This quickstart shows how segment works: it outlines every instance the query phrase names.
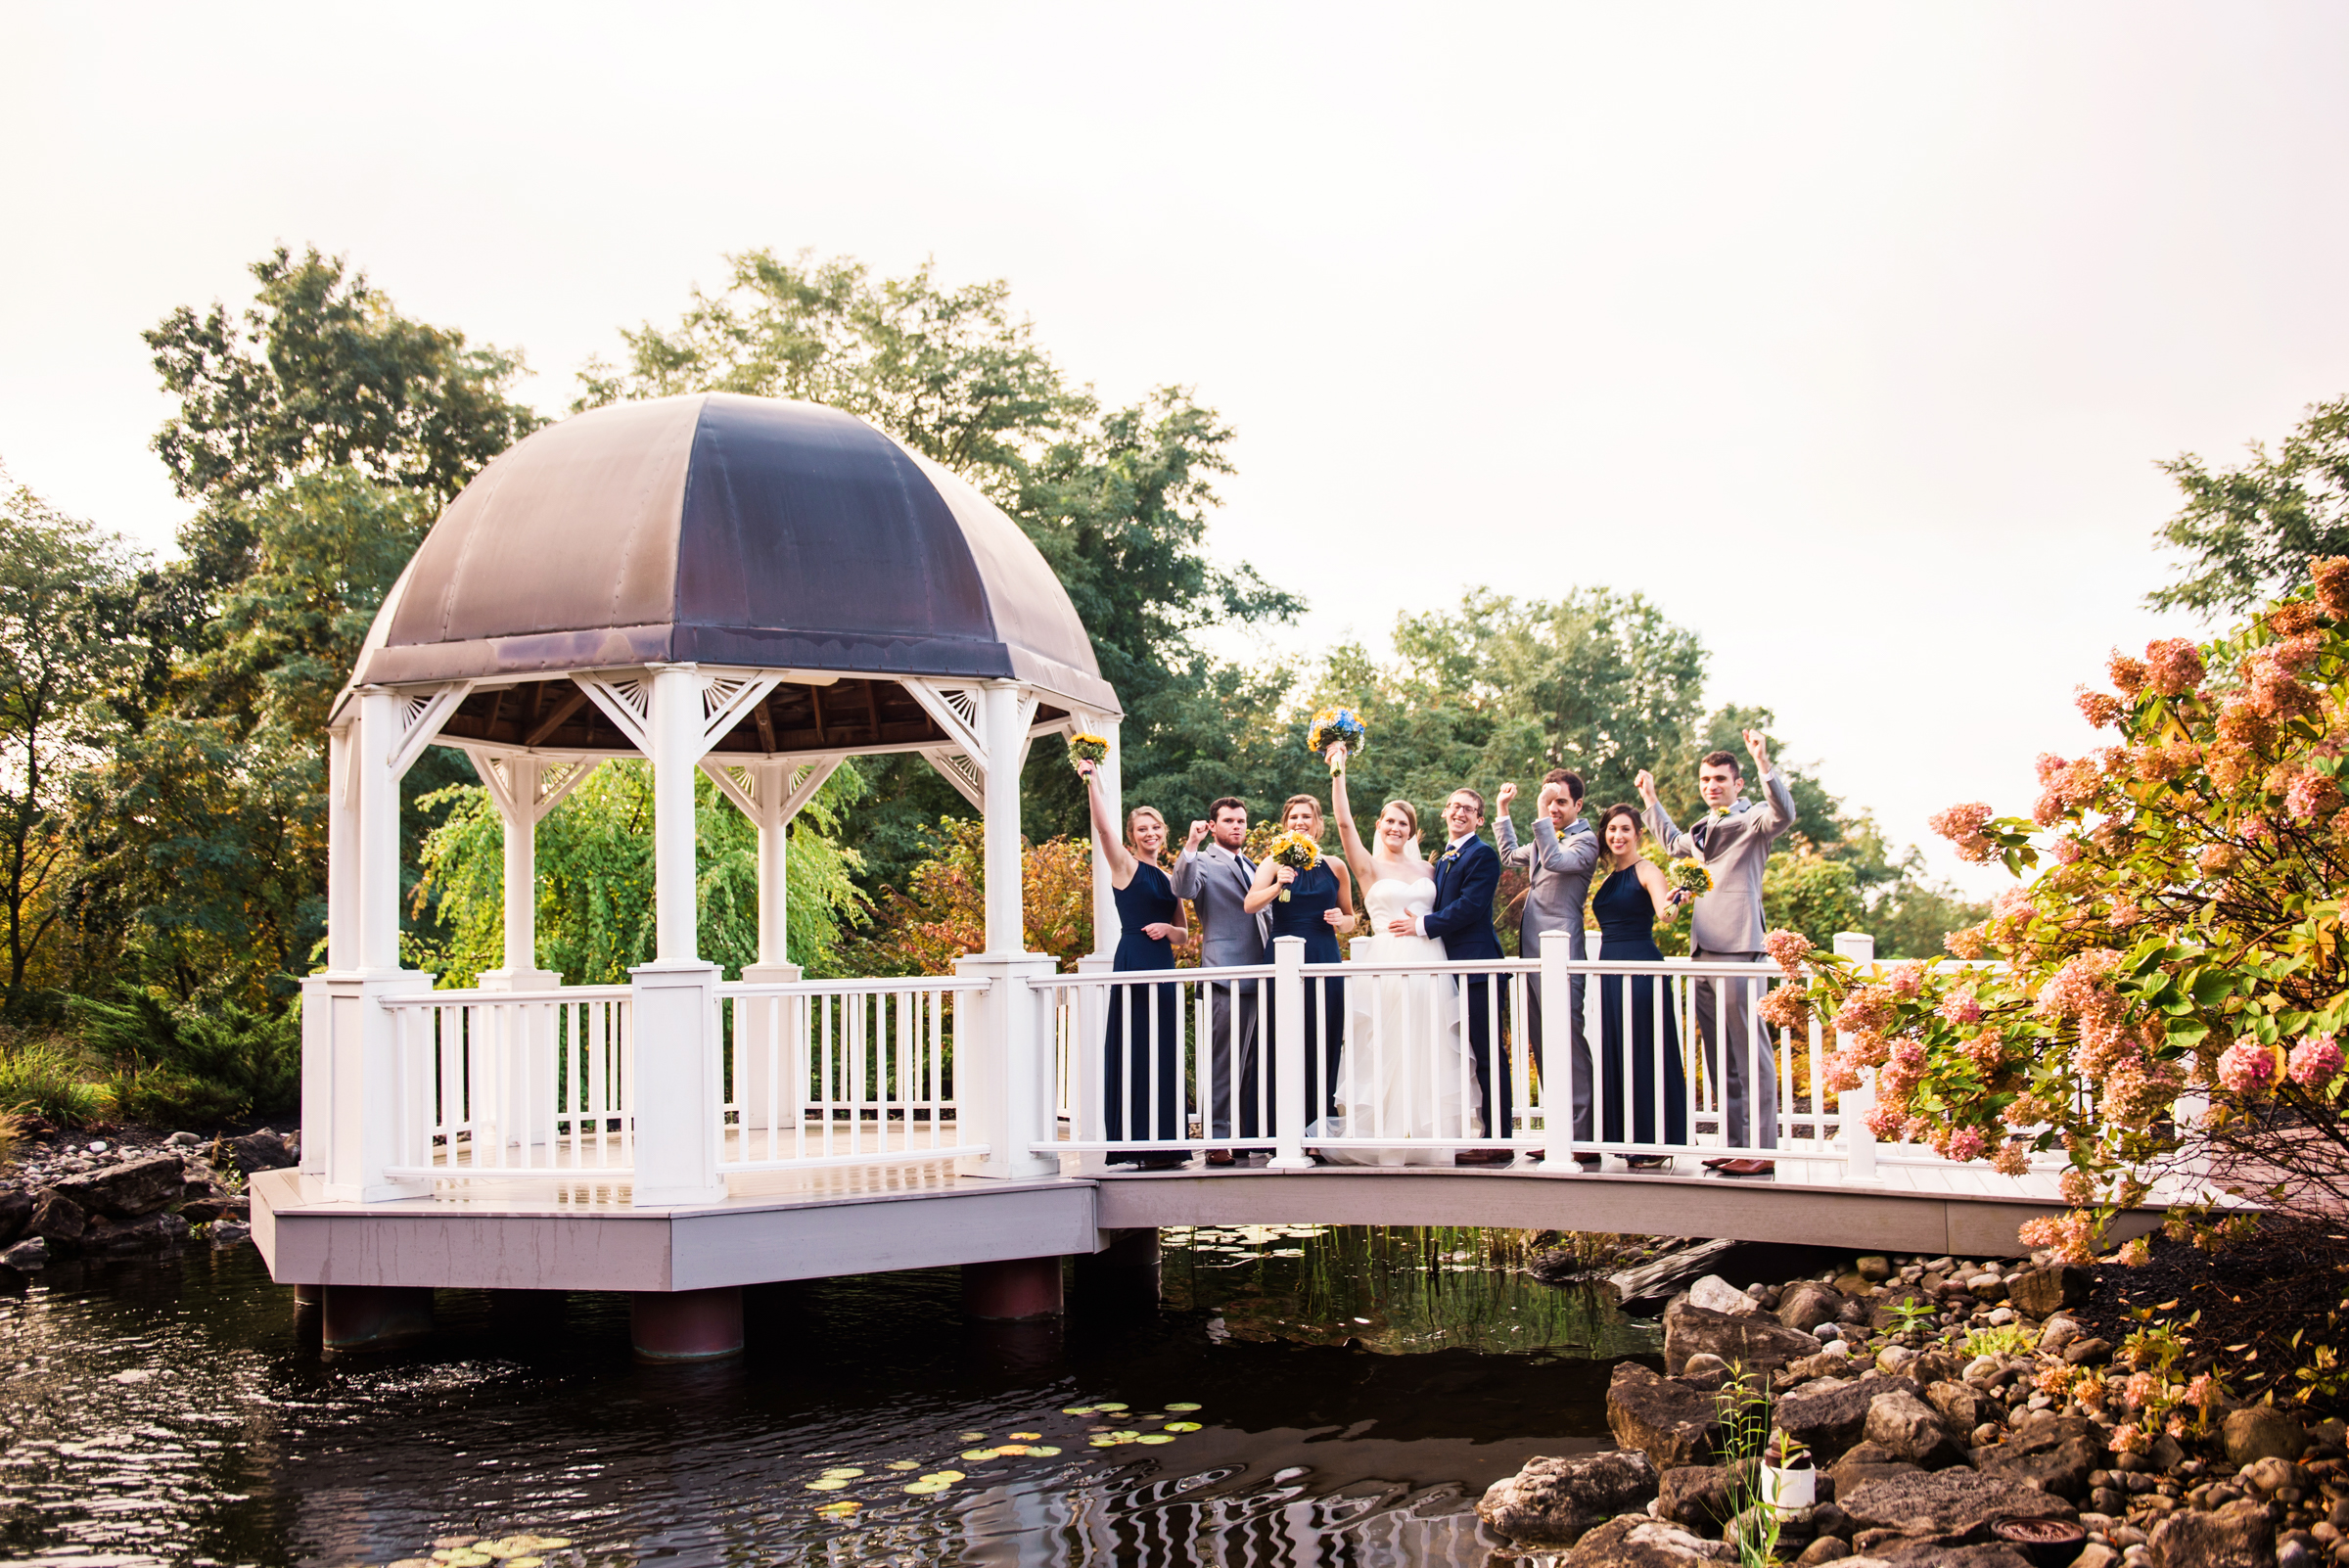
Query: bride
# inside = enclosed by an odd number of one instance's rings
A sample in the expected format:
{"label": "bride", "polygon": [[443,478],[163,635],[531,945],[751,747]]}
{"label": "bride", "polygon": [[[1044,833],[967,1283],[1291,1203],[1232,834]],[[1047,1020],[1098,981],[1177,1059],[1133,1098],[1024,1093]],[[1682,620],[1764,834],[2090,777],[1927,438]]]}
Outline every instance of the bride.
{"label": "bride", "polygon": [[[1435,1139],[1475,1138],[1483,1131],[1469,1060],[1459,1044],[1455,988],[1445,976],[1382,975],[1352,980],[1352,1017],[1337,1084],[1334,1115],[1309,1130],[1309,1137],[1410,1140],[1399,1146],[1324,1146],[1316,1152],[1334,1162],[1389,1166],[1452,1163],[1451,1142],[1428,1146]],[[1353,819],[1343,771],[1331,780],[1333,812],[1346,860],[1363,894],[1372,933],[1365,961],[1379,965],[1443,962],[1447,955],[1442,939],[1388,934],[1388,921],[1424,914],[1435,905],[1436,882],[1420,852],[1417,813],[1406,800],[1387,802],[1374,827],[1375,845],[1365,846]],[[1332,747],[1331,761],[1342,761],[1342,747]]]}

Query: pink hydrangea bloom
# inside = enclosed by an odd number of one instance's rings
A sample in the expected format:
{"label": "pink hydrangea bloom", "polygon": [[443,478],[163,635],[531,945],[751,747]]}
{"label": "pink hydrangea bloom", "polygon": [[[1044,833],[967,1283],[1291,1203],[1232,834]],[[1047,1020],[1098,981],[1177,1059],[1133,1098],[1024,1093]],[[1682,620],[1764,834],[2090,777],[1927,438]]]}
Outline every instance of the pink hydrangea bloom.
{"label": "pink hydrangea bloom", "polygon": [[1871,1133],[1878,1139],[1884,1141],[1899,1141],[1907,1124],[1906,1110],[1888,1100],[1881,1100],[1867,1115],[1866,1124]]}
{"label": "pink hydrangea bloom", "polygon": [[2228,1089],[2240,1094],[2256,1094],[2267,1089],[2275,1078],[2276,1066],[2274,1051],[2251,1040],[2237,1040],[2222,1054],[2217,1068],[2221,1084]]}
{"label": "pink hydrangea bloom", "polygon": [[1988,1140],[1977,1128],[1965,1127],[1951,1131],[1944,1140],[1942,1151],[1944,1158],[1959,1162],[1969,1162],[1980,1159],[1988,1152]]}
{"label": "pink hydrangea bloom", "polygon": [[1904,960],[1891,965],[1887,971],[1888,985],[1894,995],[1904,999],[1913,999],[1921,990],[1925,973],[1924,962],[1917,960]]}
{"label": "pink hydrangea bloom", "polygon": [[2009,1176],[2020,1176],[2028,1174],[2029,1168],[2028,1152],[2021,1144],[2009,1141],[2001,1145],[1993,1158],[1993,1166],[2000,1174]]}
{"label": "pink hydrangea bloom", "polygon": [[1773,960],[1791,976],[1797,973],[1802,962],[1813,949],[1813,944],[1799,933],[1783,930],[1773,930],[1767,934],[1765,941],[1766,949]]}
{"label": "pink hydrangea bloom", "polygon": [[2321,1090],[2343,1071],[2344,1060],[2333,1035],[2312,1036],[2292,1050],[2287,1060],[2287,1072],[2293,1082],[2306,1089]]}
{"label": "pink hydrangea bloom", "polygon": [[2035,912],[2035,904],[2030,891],[2023,888],[2009,888],[2002,891],[1994,899],[1993,908],[1994,917],[2002,919],[2017,917],[2027,918]]}
{"label": "pink hydrangea bloom", "polygon": [[2193,691],[2205,677],[2206,669],[2200,652],[2192,642],[2181,637],[2150,642],[2146,648],[2145,662],[2149,686],[2160,695],[2175,697]]}
{"label": "pink hydrangea bloom", "polygon": [[2000,847],[1983,832],[1993,815],[1992,807],[1984,803],[1968,803],[1952,807],[1929,817],[1928,824],[1935,833],[1952,840],[1961,858],[1977,863],[1985,862],[1997,855]]}
{"label": "pink hydrangea bloom", "polygon": [[2307,773],[2293,779],[2285,794],[2285,807],[2292,816],[2304,821],[2329,815],[2342,806],[2342,794],[2337,784],[2329,775]]}
{"label": "pink hydrangea bloom", "polygon": [[1952,992],[1938,1010],[1941,1017],[1951,1025],[1969,1026],[1978,1023],[1984,1014],[1977,992],[1967,990]]}
{"label": "pink hydrangea bloom", "polygon": [[2059,862],[2068,865],[2079,861],[2086,853],[2086,846],[2078,837],[2068,834],[2056,840],[2052,847],[2052,853]]}

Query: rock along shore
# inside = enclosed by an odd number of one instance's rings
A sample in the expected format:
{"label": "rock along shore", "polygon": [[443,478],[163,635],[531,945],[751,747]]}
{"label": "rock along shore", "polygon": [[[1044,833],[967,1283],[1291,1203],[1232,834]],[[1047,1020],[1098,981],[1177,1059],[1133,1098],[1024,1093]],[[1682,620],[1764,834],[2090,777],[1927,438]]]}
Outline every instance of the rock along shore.
{"label": "rock along shore", "polygon": [[2046,1262],[1873,1256],[1804,1278],[1739,1288],[1709,1274],[1672,1298],[1665,1311],[1665,1373],[1632,1360],[1615,1366],[1607,1403],[1616,1452],[1534,1460],[1488,1491],[1477,1511],[1496,1532],[1569,1568],[1663,1568],[1738,1560],[1738,1542],[1755,1540],[1771,1515],[1755,1504],[1753,1458],[1731,1467],[1726,1418],[1736,1400],[1769,1397],[1771,1426],[1808,1451],[1816,1493],[1811,1506],[1776,1510],[1776,1561],[1913,1568],[2307,1568],[2349,1559],[2349,1433],[2338,1420],[2310,1426],[2267,1405],[2211,1410],[2209,1420],[2148,1435],[2141,1412],[2146,1382],[2067,1311],[2089,1301],[2091,1270]]}
{"label": "rock along shore", "polygon": [[69,1258],[102,1258],[159,1254],[193,1243],[228,1246],[250,1237],[250,1204],[244,1187],[252,1174],[296,1166],[299,1159],[299,1133],[285,1136],[266,1129],[243,1135],[207,1140],[185,1131],[150,1141],[120,1138],[112,1133],[74,1136],[54,1132],[27,1138],[15,1162],[0,1171],[0,1268],[32,1273]]}

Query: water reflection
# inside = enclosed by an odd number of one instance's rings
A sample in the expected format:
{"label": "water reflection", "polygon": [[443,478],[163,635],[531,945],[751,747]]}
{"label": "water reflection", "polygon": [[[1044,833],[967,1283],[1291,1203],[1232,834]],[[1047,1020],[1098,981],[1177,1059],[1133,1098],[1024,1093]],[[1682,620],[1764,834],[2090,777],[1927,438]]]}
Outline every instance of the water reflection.
{"label": "water reflection", "polygon": [[[1081,1275],[1066,1325],[978,1325],[963,1321],[951,1270],[764,1288],[748,1297],[751,1354],[737,1364],[646,1368],[627,1360],[624,1301],[583,1296],[520,1303],[442,1292],[434,1339],[392,1359],[325,1360],[250,1249],[53,1273],[0,1299],[0,1560],[90,1565],[376,1564],[424,1554],[436,1539],[524,1531],[570,1538],[583,1563],[934,1563],[1401,1564],[1480,1561],[1487,1547],[1467,1502],[1529,1456],[1599,1446],[1608,1358],[1653,1350],[1651,1332],[1579,1297],[1482,1267],[1470,1235],[1289,1229],[1169,1234],[1162,1305]],[[960,1477],[908,1495],[924,1475]]]}

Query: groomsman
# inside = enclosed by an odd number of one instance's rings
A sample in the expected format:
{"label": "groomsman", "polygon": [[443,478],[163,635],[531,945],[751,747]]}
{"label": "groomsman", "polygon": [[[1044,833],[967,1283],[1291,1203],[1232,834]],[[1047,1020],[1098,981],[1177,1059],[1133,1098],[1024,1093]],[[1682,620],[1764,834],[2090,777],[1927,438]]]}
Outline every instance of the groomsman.
{"label": "groomsman", "polygon": [[[1262,965],[1266,960],[1267,916],[1243,907],[1258,868],[1244,852],[1248,831],[1247,807],[1239,799],[1226,797],[1212,803],[1209,820],[1194,820],[1170,881],[1174,895],[1193,903],[1201,928],[1201,964],[1210,967]],[[1238,1137],[1258,1137],[1259,1002],[1257,982],[1211,983],[1210,1106],[1206,1110],[1210,1137],[1221,1139],[1233,1136],[1232,1099],[1239,1097]],[[1215,1167],[1232,1165],[1235,1156],[1228,1148],[1208,1150],[1205,1163]]]}
{"label": "groomsman", "polygon": [[[1695,900],[1691,931],[1694,958],[1758,963],[1764,958],[1764,869],[1773,842],[1792,825],[1797,811],[1782,774],[1771,766],[1762,732],[1747,730],[1742,737],[1765,787],[1766,802],[1758,806],[1743,798],[1741,769],[1734,754],[1717,750],[1700,759],[1697,784],[1708,813],[1685,833],[1677,827],[1658,802],[1652,774],[1644,769],[1635,777],[1649,830],[1673,856],[1700,859],[1714,879],[1713,891]],[[1726,1084],[1726,1141],[1734,1146],[1776,1147],[1776,1056],[1767,1026],[1755,1033],[1751,1012],[1753,981],[1738,979],[1695,982],[1697,1029],[1714,1082]],[[1758,1176],[1774,1175],[1774,1162],[1757,1158],[1707,1160],[1703,1163],[1727,1176]],[[1721,1043],[1726,1038],[1727,1062],[1724,1078]],[[1757,1081],[1748,1083],[1749,1062]]]}
{"label": "groomsman", "polygon": [[[1496,826],[1500,864],[1526,873],[1530,882],[1520,920],[1520,956],[1540,958],[1543,932],[1564,932],[1570,959],[1586,958],[1585,912],[1589,883],[1601,852],[1596,834],[1581,816],[1586,787],[1579,774],[1559,767],[1546,773],[1538,801],[1532,844],[1520,847],[1509,811],[1517,791],[1514,783],[1505,783],[1497,794]],[[1594,1071],[1586,1034],[1584,977],[1574,975],[1566,1011],[1572,1055],[1570,1067],[1573,1134],[1577,1143],[1594,1140],[1592,1103]],[[1541,978],[1530,976],[1528,1036],[1536,1067],[1543,1070],[1544,1018]],[[1594,1151],[1576,1154],[1578,1164],[1596,1168],[1601,1159]]]}
{"label": "groomsman", "polygon": [[[1447,848],[1436,863],[1436,903],[1426,914],[1390,921],[1390,934],[1442,938],[1449,960],[1499,960],[1503,958],[1492,915],[1501,866],[1496,852],[1476,834],[1485,813],[1482,794],[1464,787],[1452,793],[1444,810],[1450,836]],[[1492,1031],[1490,977],[1475,975],[1463,978],[1469,1015],[1468,1038],[1479,1090],[1486,1136],[1508,1137],[1513,1130],[1510,1075]],[[1477,1149],[1457,1152],[1455,1165],[1509,1165],[1514,1157],[1508,1151]]]}

